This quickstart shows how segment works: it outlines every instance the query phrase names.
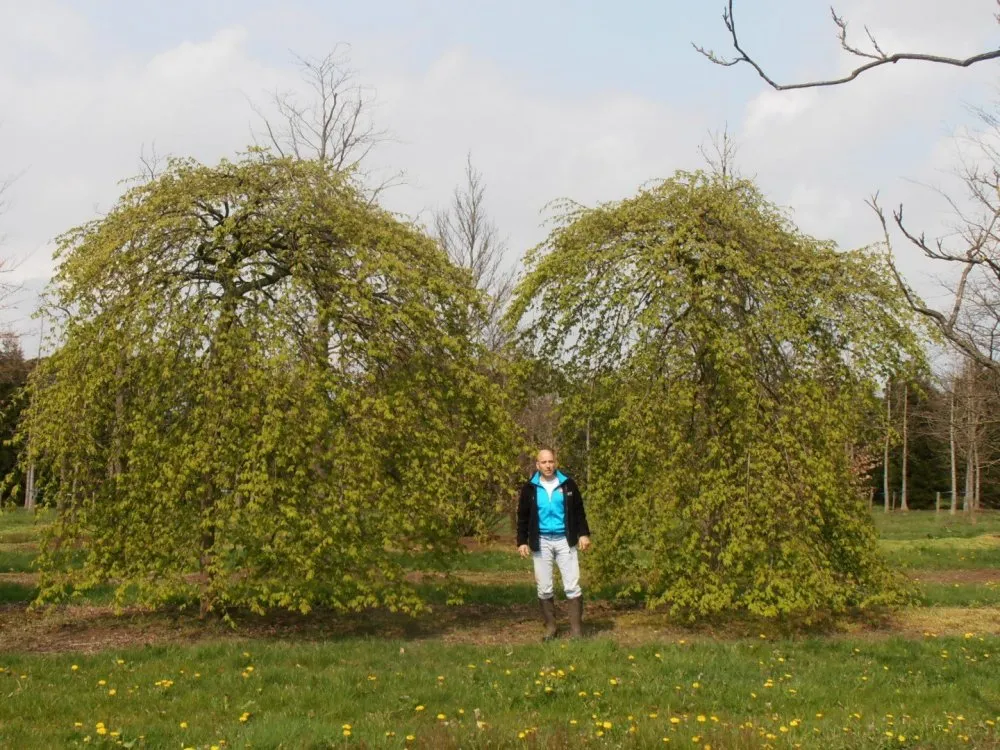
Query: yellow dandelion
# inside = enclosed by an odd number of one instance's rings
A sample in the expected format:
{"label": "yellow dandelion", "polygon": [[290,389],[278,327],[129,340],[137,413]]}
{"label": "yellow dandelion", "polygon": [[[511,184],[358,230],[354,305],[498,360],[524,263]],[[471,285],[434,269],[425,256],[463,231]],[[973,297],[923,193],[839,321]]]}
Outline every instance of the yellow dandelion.
{"label": "yellow dandelion", "polygon": [[111,696],[115,696],[117,692],[116,689],[113,688],[108,690],[108,695]]}
{"label": "yellow dandelion", "polygon": [[182,721],[179,725],[181,729],[186,729],[188,728],[188,724],[186,721]]}
{"label": "yellow dandelion", "polygon": [[444,720],[446,719],[446,715],[442,713],[439,713],[436,718],[439,720]]}
{"label": "yellow dandelion", "polygon": [[420,712],[426,709],[425,708],[423,705],[418,705],[415,707],[415,711]]}
{"label": "yellow dandelion", "polygon": [[73,671],[77,671],[79,670],[79,666],[77,664],[73,664],[71,667],[72,672]]}
{"label": "yellow dandelion", "polygon": [[703,723],[707,720],[705,715],[699,715],[695,718],[699,723]]}

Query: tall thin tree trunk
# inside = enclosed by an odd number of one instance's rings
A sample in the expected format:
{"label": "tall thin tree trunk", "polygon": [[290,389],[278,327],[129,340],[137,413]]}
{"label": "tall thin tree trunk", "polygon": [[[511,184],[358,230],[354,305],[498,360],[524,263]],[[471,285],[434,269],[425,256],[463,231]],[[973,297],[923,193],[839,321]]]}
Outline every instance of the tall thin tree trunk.
{"label": "tall thin tree trunk", "polygon": [[965,488],[962,507],[963,512],[967,512],[971,511],[971,506],[973,501],[974,483],[974,464],[973,449],[971,446],[967,453],[966,461],[965,480]]}
{"label": "tall thin tree trunk", "polygon": [[901,471],[901,484],[900,507],[900,511],[908,511],[908,488],[907,481],[908,453],[908,385],[904,383],[903,402],[902,427],[902,448]]}
{"label": "tall thin tree trunk", "polygon": [[979,512],[981,505],[981,485],[982,465],[977,445],[975,452],[975,476],[973,502],[973,512]]}
{"label": "tall thin tree trunk", "polygon": [[[35,465],[34,459],[29,462],[25,480],[25,502],[24,506],[26,510],[34,511],[36,504]],[[41,361],[42,349],[44,337],[45,323],[44,315],[42,315],[40,323],[38,351],[36,360],[36,364]],[[32,439],[32,431],[29,426],[27,442],[27,447],[30,455]]]}
{"label": "tall thin tree trunk", "polygon": [[955,515],[957,508],[958,477],[956,451],[956,433],[955,410],[955,389],[957,384],[953,382],[950,394],[949,435],[951,481],[950,515]]}
{"label": "tall thin tree trunk", "polygon": [[891,401],[890,400],[890,381],[887,380],[885,389],[886,409],[886,418],[884,450],[884,461],[883,465],[884,473],[883,481],[884,503],[884,512],[888,513],[890,509],[890,480],[889,476],[890,462]]}

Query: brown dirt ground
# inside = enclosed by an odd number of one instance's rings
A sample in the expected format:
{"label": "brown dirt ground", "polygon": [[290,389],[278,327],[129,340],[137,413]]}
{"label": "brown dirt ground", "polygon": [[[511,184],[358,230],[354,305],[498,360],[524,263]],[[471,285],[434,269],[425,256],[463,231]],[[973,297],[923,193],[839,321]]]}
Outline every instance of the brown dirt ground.
{"label": "brown dirt ground", "polygon": [[[200,620],[195,613],[131,608],[118,613],[108,606],[76,605],[27,610],[23,604],[0,604],[0,652],[92,652],[158,644],[181,644],[244,639],[325,641],[357,636],[378,636],[390,639],[423,640],[487,645],[537,642],[540,632],[536,606],[531,602],[514,606],[479,605],[439,606],[417,617],[381,612],[350,614],[317,611],[306,616],[280,612],[262,618],[247,613],[234,615],[235,629],[217,619]],[[975,608],[915,608],[880,617],[857,618],[809,626],[797,625],[779,631],[774,624],[745,621],[711,623],[688,627],[670,619],[667,613],[621,603],[595,601],[586,603],[585,619],[588,636],[635,644],[683,639],[692,640],[758,638],[762,632],[771,637],[823,634],[830,637],[877,638],[896,636],[918,638],[939,635],[1000,635],[1000,607]],[[917,581],[949,583],[1000,583],[1000,570],[968,570],[921,571],[914,576]],[[460,571],[456,575],[467,583],[496,584],[531,581],[529,571],[493,572]],[[38,577],[33,573],[0,573],[0,580],[32,586]],[[560,618],[565,632],[565,608],[560,602]],[[414,579],[427,580],[429,574],[415,574]]]}
{"label": "brown dirt ground", "polygon": [[[0,652],[93,652],[159,644],[182,644],[245,639],[326,641],[359,636],[380,636],[388,639],[425,640],[483,645],[536,643],[541,633],[535,606],[528,604],[515,606],[471,605],[440,607],[415,618],[380,612],[357,614],[318,612],[305,616],[281,612],[264,617],[237,614],[235,629],[216,619],[201,620],[193,613],[128,609],[118,614],[106,606],[71,606],[26,612],[23,605],[0,605]],[[1000,608],[944,608],[910,609],[879,619],[843,621],[781,633],[771,624],[732,622],[686,627],[671,621],[665,613],[605,602],[588,602],[585,615],[587,636],[634,644],[686,640],[757,639],[762,631],[769,636],[823,634],[831,637],[878,638],[896,636],[919,638],[934,635],[1000,635]],[[565,613],[560,606],[560,618],[565,632]]]}

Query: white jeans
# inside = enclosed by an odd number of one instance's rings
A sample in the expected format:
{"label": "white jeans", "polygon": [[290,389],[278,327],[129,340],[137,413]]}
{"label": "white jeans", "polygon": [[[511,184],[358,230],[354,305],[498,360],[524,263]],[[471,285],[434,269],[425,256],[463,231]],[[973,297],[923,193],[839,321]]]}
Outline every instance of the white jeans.
{"label": "white jeans", "polygon": [[579,583],[579,571],[578,552],[576,547],[570,547],[565,536],[558,537],[542,535],[540,539],[540,550],[532,554],[538,599],[550,599],[554,597],[553,563],[558,565],[566,598],[571,599],[580,597],[582,593]]}

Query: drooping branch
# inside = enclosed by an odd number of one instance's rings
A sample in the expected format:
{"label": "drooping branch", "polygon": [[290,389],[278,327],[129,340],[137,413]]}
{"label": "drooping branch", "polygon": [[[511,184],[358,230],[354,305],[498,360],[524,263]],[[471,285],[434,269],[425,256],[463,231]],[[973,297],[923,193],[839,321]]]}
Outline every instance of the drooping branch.
{"label": "drooping branch", "polygon": [[695,49],[715,64],[729,67],[742,63],[750,65],[764,81],[774,89],[778,91],[833,86],[848,83],[873,68],[902,61],[918,61],[966,68],[980,62],[1000,58],[1000,49],[990,50],[965,58],[950,57],[935,54],[908,52],[886,53],[866,26],[865,31],[871,46],[870,50],[863,49],[848,41],[848,22],[831,7],[832,18],[838,30],[838,37],[841,47],[850,54],[868,61],[841,77],[821,80],[779,84],[741,45],[737,32],[733,9],[733,0],[728,0],[727,8],[723,12],[723,20],[730,34],[736,55],[732,57],[725,57],[705,47],[692,43]]}

